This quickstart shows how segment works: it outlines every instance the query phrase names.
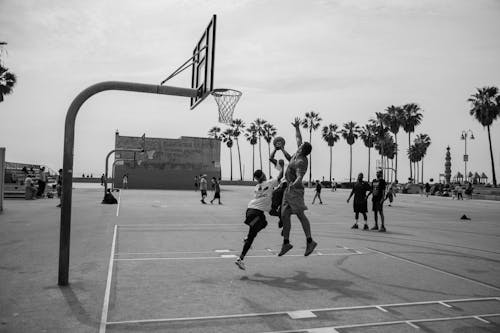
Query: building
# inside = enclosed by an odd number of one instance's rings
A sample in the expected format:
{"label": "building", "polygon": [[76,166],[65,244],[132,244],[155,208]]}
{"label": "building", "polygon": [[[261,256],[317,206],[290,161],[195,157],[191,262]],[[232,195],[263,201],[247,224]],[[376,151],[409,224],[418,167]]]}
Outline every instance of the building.
{"label": "building", "polygon": [[206,173],[208,181],[211,177],[219,178],[221,174],[220,159],[220,141],[216,139],[184,136],[176,139],[141,137],[121,136],[116,131],[115,138],[115,149],[140,149],[145,139],[145,152],[116,152],[114,166],[114,187],[122,188],[122,179],[124,174],[128,174],[128,187],[135,189],[194,189],[194,177]]}

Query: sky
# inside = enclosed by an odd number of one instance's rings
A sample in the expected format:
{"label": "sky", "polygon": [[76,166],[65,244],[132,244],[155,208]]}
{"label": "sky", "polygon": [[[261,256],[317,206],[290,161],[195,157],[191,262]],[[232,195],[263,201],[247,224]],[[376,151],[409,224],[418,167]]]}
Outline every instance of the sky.
{"label": "sky", "polygon": [[[259,117],[271,122],[287,142],[286,148],[291,152],[295,151],[294,132],[290,122],[296,117],[315,110],[323,120],[322,126],[332,123],[340,125],[352,120],[362,125],[389,106],[416,102],[423,110],[423,121],[413,134],[428,133],[432,142],[424,162],[424,179],[437,178],[444,170],[446,147],[451,147],[452,173],[463,172],[464,141],[460,140],[461,131],[471,129],[476,139],[467,141],[469,158],[468,170],[483,172],[492,178],[487,132],[469,113],[470,106],[467,100],[480,86],[500,86],[500,55],[500,0],[350,0],[299,0],[182,1],[154,0],[150,1],[0,0],[0,40],[8,43],[2,56],[3,64],[18,76],[18,84],[0,105],[0,147],[6,147],[6,161],[43,164],[56,170],[62,166],[65,116],[70,104],[77,94],[90,85],[110,80],[158,84],[191,56],[193,48],[213,15],[217,13],[217,27],[214,87],[238,89],[244,93],[233,115],[248,124]],[[74,158],[74,174],[103,174],[106,153],[114,148],[114,134],[117,129],[121,135],[172,138],[183,136],[205,137],[212,126],[224,126],[217,123],[217,107],[211,95],[194,110],[189,110],[189,98],[125,92],[103,92],[89,99],[79,111],[76,122]],[[313,133],[312,169],[313,179],[329,178],[329,149],[318,131]],[[342,138],[333,148],[333,176],[338,181],[349,180],[349,147]],[[359,139],[353,146],[353,174],[367,172],[368,150]],[[409,177],[407,134],[400,131],[399,180]],[[245,178],[249,180],[252,168],[252,148],[242,137],[240,144]],[[500,170],[500,120],[491,127],[494,158],[497,174]],[[168,82],[171,86],[190,87],[191,73],[186,71]],[[221,157],[223,179],[229,179],[229,150],[223,146]],[[238,179],[237,153],[233,151],[233,177]],[[267,153],[267,144],[262,144],[264,159]],[[372,155],[372,168],[378,157]]]}

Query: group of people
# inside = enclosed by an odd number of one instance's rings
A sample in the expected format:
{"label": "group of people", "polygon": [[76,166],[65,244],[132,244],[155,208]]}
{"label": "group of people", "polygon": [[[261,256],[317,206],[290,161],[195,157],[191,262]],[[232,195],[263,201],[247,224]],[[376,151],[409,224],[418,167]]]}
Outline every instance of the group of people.
{"label": "group of people", "polygon": [[[253,197],[248,204],[244,222],[249,228],[241,253],[235,263],[242,270],[246,269],[244,259],[258,233],[265,228],[268,224],[264,213],[272,211],[272,215],[279,215],[280,223],[283,229],[281,234],[283,238],[282,246],[278,256],[283,256],[294,247],[289,240],[291,228],[291,216],[296,215],[302,226],[306,240],[306,249],[304,255],[309,256],[318,244],[312,239],[310,222],[305,214],[306,206],[304,200],[304,190],[303,179],[308,167],[308,156],[313,148],[309,142],[302,142],[299,118],[292,123],[295,129],[298,149],[294,155],[290,155],[281,144],[275,144],[270,160],[280,172],[276,178],[268,180],[263,170],[256,170],[253,175],[257,183],[254,189]],[[284,160],[278,162],[275,158],[276,151],[280,151],[289,162],[288,166],[284,172]]]}
{"label": "group of people", "polygon": [[[383,178],[383,174],[382,170],[377,170],[377,178],[370,184],[363,180],[364,176],[363,173],[359,173],[357,180],[354,184],[351,192],[347,200],[348,204],[352,196],[354,196],[353,208],[355,216],[355,224],[350,228],[355,229],[359,228],[358,224],[359,214],[363,214],[364,223],[363,230],[370,230],[367,222],[368,202],[369,195],[372,195],[372,210],[374,214],[374,219],[375,223],[371,230],[377,230],[380,232],[386,232],[383,208],[384,200],[389,200],[391,204],[395,195],[392,185],[390,186],[386,194],[386,189],[387,185],[385,180]],[[380,215],[380,229],[378,223],[378,218]]]}
{"label": "group of people", "polygon": [[[200,190],[201,196],[201,200],[200,200],[202,204],[207,204],[206,200],[208,193],[208,188],[207,175],[203,174],[199,176],[195,176],[194,181],[195,192],[196,191]],[[220,194],[221,190],[220,186],[221,178],[211,177],[211,186],[214,193],[214,197],[210,201],[211,205],[216,200],[218,200],[218,205],[222,205]]]}
{"label": "group of people", "polygon": [[[25,166],[22,170],[25,175],[24,183],[25,189],[25,200],[32,200],[37,198],[41,198],[44,196],[48,179],[48,172],[45,171],[45,167],[42,166],[39,171],[37,178],[32,167],[29,171]],[[36,179],[36,184],[34,183]]]}

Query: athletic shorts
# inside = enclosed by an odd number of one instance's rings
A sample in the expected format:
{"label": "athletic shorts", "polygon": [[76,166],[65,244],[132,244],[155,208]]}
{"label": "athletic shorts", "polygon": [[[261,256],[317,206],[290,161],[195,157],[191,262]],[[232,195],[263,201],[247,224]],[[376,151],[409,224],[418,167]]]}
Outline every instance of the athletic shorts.
{"label": "athletic shorts", "polygon": [[214,199],[220,199],[220,192],[215,192],[214,197]]}
{"label": "athletic shorts", "polygon": [[372,200],[372,211],[376,212],[377,211],[383,211],[383,202],[382,198],[378,198],[374,200]]}
{"label": "athletic shorts", "polygon": [[205,190],[201,190],[201,194],[202,196],[206,196],[207,195],[207,191]]}
{"label": "athletic shorts", "polygon": [[244,223],[248,225],[257,232],[263,229],[267,226],[267,223],[266,218],[263,211],[251,208],[248,208],[246,212],[246,217]]}

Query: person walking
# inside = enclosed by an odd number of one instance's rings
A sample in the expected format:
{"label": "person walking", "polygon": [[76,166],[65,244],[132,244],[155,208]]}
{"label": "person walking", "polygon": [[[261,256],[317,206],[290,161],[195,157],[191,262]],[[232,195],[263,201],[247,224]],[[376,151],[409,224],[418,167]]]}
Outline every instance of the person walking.
{"label": "person walking", "polygon": [[198,191],[199,185],[199,177],[196,175],[194,178],[194,182],[195,192]]}
{"label": "person walking", "polygon": [[122,188],[124,189],[128,189],[128,175],[127,173],[125,174],[124,175],[122,179]]}
{"label": "person walking", "polygon": [[214,196],[212,200],[210,201],[211,205],[215,199],[218,199],[218,204],[220,205],[222,204],[220,198],[220,190],[221,192],[220,185],[220,181],[218,181],[216,177],[212,177],[212,181],[214,189]]}
{"label": "person walking", "polygon": [[371,188],[368,182],[364,181],[363,178],[364,177],[363,173],[359,173],[356,184],[354,182],[353,188],[347,200],[348,204],[350,200],[354,194],[353,208],[355,215],[355,224],[350,228],[354,229],[358,229],[358,221],[360,212],[363,216],[364,222],[363,230],[368,230],[369,228],[367,222],[367,197],[366,192],[370,191]]}
{"label": "person walking", "polygon": [[321,191],[322,187],[319,181],[320,180],[316,180],[315,190],[315,194],[312,203],[313,205],[315,202],[316,198],[318,198],[320,202],[320,204],[323,204],[321,197]]}
{"label": "person walking", "polygon": [[206,174],[202,174],[200,180],[200,184],[201,200],[200,200],[202,204],[206,204],[205,199],[207,196],[207,190],[208,186],[206,178],[207,176]]}
{"label": "person walking", "polygon": [[45,171],[45,167],[41,166],[38,181],[38,186],[37,197],[42,198],[45,192],[45,189],[48,177],[47,178],[47,174]]}
{"label": "person walking", "polygon": [[334,177],[333,179],[332,177],[332,190],[334,193],[337,189],[337,184]]}

